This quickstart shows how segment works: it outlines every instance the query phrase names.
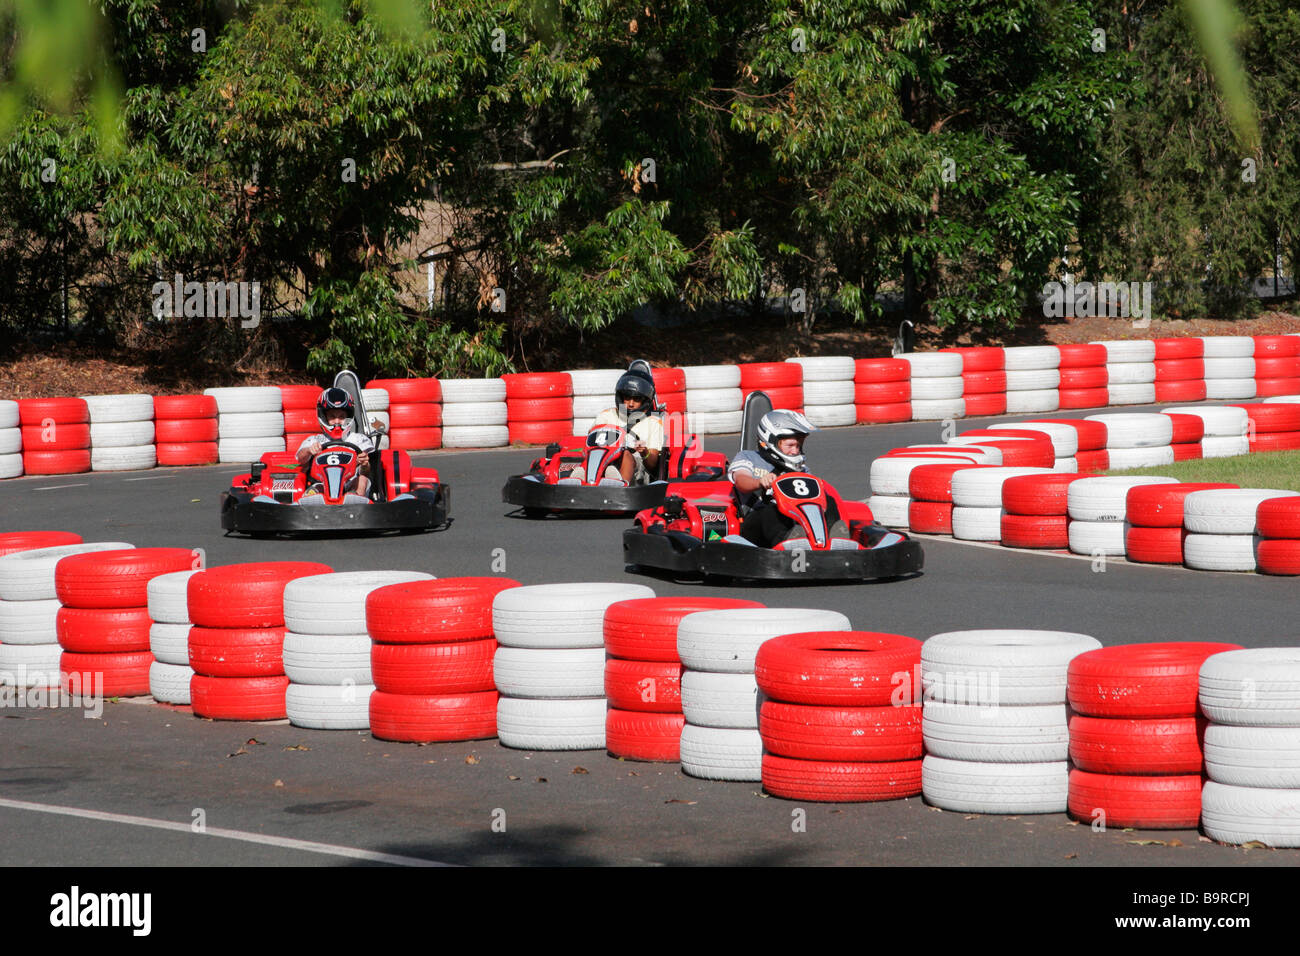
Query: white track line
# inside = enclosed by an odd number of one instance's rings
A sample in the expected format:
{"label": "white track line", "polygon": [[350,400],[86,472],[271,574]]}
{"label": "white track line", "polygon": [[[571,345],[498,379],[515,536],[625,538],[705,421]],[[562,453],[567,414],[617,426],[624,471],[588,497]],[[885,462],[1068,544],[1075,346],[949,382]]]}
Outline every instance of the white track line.
{"label": "white track line", "polygon": [[160,480],[174,478],[176,475],[162,475],[142,477],[128,478],[123,479],[123,481],[133,481],[156,480]]}
{"label": "white track line", "polygon": [[32,490],[36,491],[55,490],[68,488],[88,486],[88,482],[82,483],[64,484],[62,485],[39,487]]}
{"label": "white track line", "polygon": [[0,798],[0,807],[52,814],[180,832],[203,836],[217,837],[295,850],[408,867],[443,867],[452,865],[414,857],[376,852],[357,848],[272,836],[222,828],[207,827],[200,833],[195,833],[191,824],[157,819],[70,807],[48,805]]}

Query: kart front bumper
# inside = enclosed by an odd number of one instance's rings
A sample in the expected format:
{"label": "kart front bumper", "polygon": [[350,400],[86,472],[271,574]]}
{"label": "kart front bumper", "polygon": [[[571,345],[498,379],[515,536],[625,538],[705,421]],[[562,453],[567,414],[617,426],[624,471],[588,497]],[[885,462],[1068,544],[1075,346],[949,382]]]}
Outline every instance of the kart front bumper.
{"label": "kart front bumper", "polygon": [[440,484],[435,490],[421,489],[410,498],[391,502],[370,502],[365,504],[307,507],[297,504],[255,501],[244,492],[224,492],[221,501],[221,526],[227,532],[266,533],[433,530],[447,524],[450,502],[450,488]]}
{"label": "kart front bumper", "polygon": [[531,510],[633,513],[662,504],[667,486],[666,481],[639,486],[552,484],[539,481],[528,475],[517,475],[509,478],[502,490],[502,502]]}

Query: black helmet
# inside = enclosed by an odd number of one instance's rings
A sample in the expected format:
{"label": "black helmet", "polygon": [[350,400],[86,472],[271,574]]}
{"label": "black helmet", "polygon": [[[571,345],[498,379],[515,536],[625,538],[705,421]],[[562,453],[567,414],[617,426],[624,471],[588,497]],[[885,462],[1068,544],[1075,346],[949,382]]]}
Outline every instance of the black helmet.
{"label": "black helmet", "polygon": [[[615,389],[615,396],[619,409],[620,415],[626,419],[629,426],[634,425],[653,411],[655,404],[655,388],[652,375],[641,369],[649,367],[643,362],[637,361],[618,379]],[[630,411],[626,405],[627,399],[636,397],[644,400],[644,407],[635,411]]]}

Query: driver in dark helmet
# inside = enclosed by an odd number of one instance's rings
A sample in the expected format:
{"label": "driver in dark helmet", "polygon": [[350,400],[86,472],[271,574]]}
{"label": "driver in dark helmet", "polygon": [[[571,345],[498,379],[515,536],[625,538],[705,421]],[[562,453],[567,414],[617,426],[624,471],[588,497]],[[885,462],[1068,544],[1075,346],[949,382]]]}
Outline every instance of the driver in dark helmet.
{"label": "driver in dark helmet", "polygon": [[[655,387],[650,366],[641,359],[633,362],[616,383],[615,392],[616,405],[602,411],[593,421],[593,427],[603,425],[622,426],[627,432],[627,447],[617,463],[617,475],[612,464],[605,477],[620,478],[629,485],[649,483],[658,470],[661,452],[665,444],[665,433],[662,421],[656,414]],[[574,473],[581,475],[580,467]]]}
{"label": "driver in dark helmet", "polygon": [[[359,451],[356,475],[349,483],[345,490],[362,495],[368,495],[370,483],[369,455],[376,450],[371,438],[363,432],[355,430],[355,404],[348,392],[341,388],[331,387],[323,390],[317,402],[318,421],[323,432],[307,437],[297,451],[297,460],[305,469],[328,441],[345,441],[355,446]],[[308,490],[309,494],[319,492],[319,485]]]}

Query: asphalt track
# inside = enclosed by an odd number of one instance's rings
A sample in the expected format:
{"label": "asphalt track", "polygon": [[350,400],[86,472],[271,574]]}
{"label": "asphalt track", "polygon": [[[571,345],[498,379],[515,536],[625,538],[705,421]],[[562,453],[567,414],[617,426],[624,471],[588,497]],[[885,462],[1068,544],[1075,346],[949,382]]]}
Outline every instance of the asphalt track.
{"label": "asphalt track", "polygon": [[[1296,852],[1214,846],[1191,831],[1094,831],[1061,815],[1006,817],[941,812],[917,798],[880,804],[804,804],[764,796],[757,784],[709,782],[685,777],[676,766],[620,761],[601,752],[531,753],[505,749],[494,741],[419,746],[375,741],[366,732],[321,732],[272,723],[224,723],[196,719],[186,709],[124,701],[107,703],[99,720],[70,708],[0,710],[0,864],[7,866],[536,865],[740,865],[1273,867],[1297,865]],[[508,516],[499,494],[505,476],[525,469],[533,450],[420,453],[415,461],[436,466],[453,489],[451,528],[418,536],[320,540],[255,540],[221,535],[217,497],[239,466],[17,479],[0,483],[3,529],[63,529],[93,540],[127,540],[139,546],[202,547],[210,566],[249,560],[313,559],[342,570],[417,568],[443,577],[500,573],[528,584],[574,581],[641,581],[661,595],[701,594],[704,587],[627,574],[621,560],[622,519],[531,520]],[[774,606],[828,608],[846,613],[855,627],[927,638],[944,630],[977,628],[1045,628],[1086,632],[1107,645],[1165,640],[1232,641],[1251,647],[1296,645],[1294,579],[1152,567],[982,547],[926,538],[926,571],[913,579],[862,585],[706,589],[709,594],[753,597]],[[892,447],[941,439],[939,422],[822,431],[809,441],[810,465],[850,497],[866,497],[869,460]],[[705,446],[731,453],[735,437],[716,436]]]}

